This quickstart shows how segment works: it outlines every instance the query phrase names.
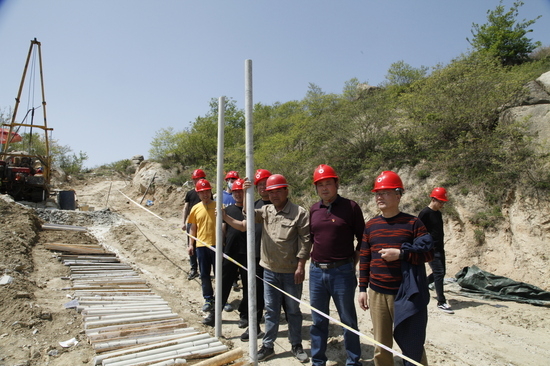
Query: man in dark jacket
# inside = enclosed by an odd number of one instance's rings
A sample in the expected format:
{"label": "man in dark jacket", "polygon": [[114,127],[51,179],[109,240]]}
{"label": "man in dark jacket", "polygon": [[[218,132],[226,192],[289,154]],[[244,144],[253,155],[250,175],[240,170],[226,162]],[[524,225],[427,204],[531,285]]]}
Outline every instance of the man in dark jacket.
{"label": "man in dark jacket", "polygon": [[444,228],[441,210],[446,202],[448,201],[447,192],[444,187],[437,187],[432,190],[430,196],[431,200],[430,204],[421,211],[418,216],[422,221],[433,238],[434,246],[434,260],[429,263],[433,273],[428,276],[428,284],[434,283],[434,287],[437,295],[437,307],[444,312],[450,314],[454,314],[454,312],[446,300],[443,289],[444,276],[446,271],[445,264],[444,235]]}
{"label": "man in dark jacket", "polygon": [[[357,315],[355,305],[355,293],[357,285],[355,270],[359,257],[359,249],[365,224],[364,219],[360,206],[354,201],[341,197],[338,193],[339,178],[333,168],[322,163],[315,169],[313,179],[317,193],[321,199],[310,208],[310,239],[312,243],[309,290],[311,306],[329,316],[330,302],[331,297],[336,307],[340,318],[344,324],[353,329],[358,330]],[[327,362],[326,351],[329,332],[329,319],[312,310],[312,325],[310,329],[312,366],[324,366]],[[347,355],[346,366],[360,366],[361,350],[359,336],[348,329],[344,328],[344,345]]]}

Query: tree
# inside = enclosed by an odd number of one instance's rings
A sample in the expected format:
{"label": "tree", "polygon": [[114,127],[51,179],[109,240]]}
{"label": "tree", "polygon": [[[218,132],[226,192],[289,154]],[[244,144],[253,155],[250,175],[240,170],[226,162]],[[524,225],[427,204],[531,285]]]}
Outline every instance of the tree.
{"label": "tree", "polygon": [[158,161],[162,160],[165,156],[169,154],[174,155],[178,155],[178,137],[172,126],[155,132],[155,136],[153,139],[149,153],[152,159]]}
{"label": "tree", "polygon": [[54,161],[58,163],[61,169],[63,169],[66,173],[70,174],[74,174],[81,173],[84,167],[84,161],[88,159],[87,153],[80,151],[78,155],[72,152],[72,150],[66,146],[61,146],[63,153],[60,155],[56,155]]}
{"label": "tree", "polygon": [[309,113],[313,117],[317,117],[323,113],[328,111],[337,104],[339,97],[333,94],[327,94],[317,85],[313,83],[309,83],[308,90],[305,97],[303,101],[304,106]]}
{"label": "tree", "polygon": [[[218,104],[218,99],[212,98],[209,104],[209,110],[206,115],[197,117],[187,130],[175,132],[171,127],[157,131],[156,135],[151,144],[150,154],[152,159],[168,163],[181,163],[186,166],[215,166],[217,155]],[[228,98],[225,102],[225,127],[224,140],[227,164],[235,164],[230,159],[229,154],[244,144],[244,132],[245,122],[244,111],[238,108],[234,99]],[[244,145],[242,149],[236,154],[240,159],[244,154]]]}
{"label": "tree", "polygon": [[348,100],[353,100],[359,97],[359,88],[361,84],[357,78],[353,78],[345,82],[342,94],[343,98],[347,99]]}
{"label": "tree", "polygon": [[420,80],[426,77],[428,71],[428,67],[422,66],[419,68],[415,68],[401,60],[390,65],[390,67],[386,76],[387,84],[394,86],[404,86],[409,85],[416,81]]}
{"label": "tree", "polygon": [[524,20],[517,23],[518,10],[524,3],[521,1],[516,1],[507,13],[506,13],[501,0],[496,9],[487,11],[487,17],[488,23],[481,25],[474,23],[472,31],[473,37],[471,41],[467,37],[467,41],[473,46],[476,51],[487,52],[500,60],[502,65],[519,65],[529,59],[529,54],[542,45],[540,42],[534,42],[525,35],[533,30],[527,28],[535,23],[541,16],[531,20]]}

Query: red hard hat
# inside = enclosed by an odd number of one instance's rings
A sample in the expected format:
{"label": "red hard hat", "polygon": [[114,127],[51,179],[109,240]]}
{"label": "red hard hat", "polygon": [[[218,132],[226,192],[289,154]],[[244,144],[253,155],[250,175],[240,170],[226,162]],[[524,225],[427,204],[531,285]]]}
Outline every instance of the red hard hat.
{"label": "red hard hat", "polygon": [[437,187],[433,189],[430,195],[431,198],[434,198],[440,201],[447,202],[448,200],[447,196],[447,192],[445,188],[441,187]]}
{"label": "red hard hat", "polygon": [[211,190],[211,186],[209,182],[205,179],[200,179],[196,184],[195,186],[195,190],[198,192],[209,190]]}
{"label": "red hard hat", "polygon": [[371,192],[375,192],[380,190],[391,189],[395,189],[399,188],[404,190],[403,184],[401,179],[398,174],[392,171],[384,171],[375,179],[374,187]]}
{"label": "red hard hat", "polygon": [[243,190],[244,180],[239,178],[234,182],[232,187],[231,189],[232,191]]}
{"label": "red hard hat", "polygon": [[320,164],[315,170],[313,176],[313,183],[315,184],[319,181],[324,179],[333,178],[338,179],[338,176],[333,168],[329,166],[324,164]]}
{"label": "red hard hat", "polygon": [[267,170],[263,169],[258,169],[254,177],[254,185],[257,185],[261,180],[266,179],[272,174]]}
{"label": "red hard hat", "polygon": [[231,171],[226,174],[225,178],[226,182],[227,180],[232,178],[234,179],[238,179],[239,177],[238,173],[235,171]]}
{"label": "red hard hat", "polygon": [[197,179],[204,178],[206,177],[206,173],[202,170],[201,169],[197,169],[193,171],[192,175],[192,179]]}
{"label": "red hard hat", "polygon": [[266,191],[278,189],[279,188],[288,187],[288,185],[287,181],[283,175],[279,174],[273,174],[267,178],[266,185]]}

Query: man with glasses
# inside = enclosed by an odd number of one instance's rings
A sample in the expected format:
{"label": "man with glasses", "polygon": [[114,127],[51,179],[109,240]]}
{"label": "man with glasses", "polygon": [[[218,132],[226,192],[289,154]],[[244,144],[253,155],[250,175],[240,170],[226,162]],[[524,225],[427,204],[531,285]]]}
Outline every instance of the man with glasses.
{"label": "man with glasses", "polygon": [[[427,321],[427,305],[429,301],[429,293],[424,263],[433,260],[433,245],[431,237],[423,223],[418,218],[400,211],[399,205],[404,189],[401,179],[394,171],[384,171],[376,178],[373,190],[376,203],[382,214],[366,222],[360,251],[359,304],[363,310],[370,309],[374,339],[379,343],[391,349],[394,338],[405,357],[427,365],[424,349]],[[394,366],[393,354],[377,344],[375,347],[374,362],[376,366]],[[407,359],[403,359],[404,365],[413,365]]]}
{"label": "man with glasses", "polygon": [[441,210],[446,202],[448,202],[447,191],[442,187],[437,187],[432,190],[430,196],[431,200],[430,204],[421,211],[418,216],[422,221],[433,238],[434,248],[434,257],[433,261],[429,262],[432,272],[428,277],[428,284],[433,283],[437,297],[437,307],[444,312],[450,314],[455,314],[451,307],[447,302],[444,293],[443,285],[446,268],[444,245],[444,227]]}

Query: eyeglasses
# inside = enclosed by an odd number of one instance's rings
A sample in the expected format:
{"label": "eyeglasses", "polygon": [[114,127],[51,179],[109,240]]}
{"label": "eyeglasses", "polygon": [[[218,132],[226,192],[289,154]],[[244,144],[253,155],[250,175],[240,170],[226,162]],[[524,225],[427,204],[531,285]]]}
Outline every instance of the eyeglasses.
{"label": "eyeglasses", "polygon": [[374,196],[377,197],[384,197],[389,196],[396,193],[393,191],[377,191],[379,192],[374,192]]}

